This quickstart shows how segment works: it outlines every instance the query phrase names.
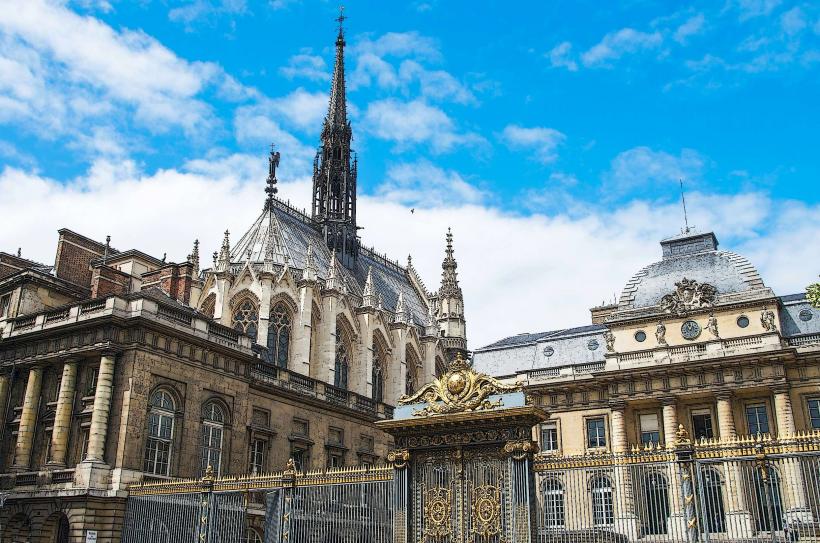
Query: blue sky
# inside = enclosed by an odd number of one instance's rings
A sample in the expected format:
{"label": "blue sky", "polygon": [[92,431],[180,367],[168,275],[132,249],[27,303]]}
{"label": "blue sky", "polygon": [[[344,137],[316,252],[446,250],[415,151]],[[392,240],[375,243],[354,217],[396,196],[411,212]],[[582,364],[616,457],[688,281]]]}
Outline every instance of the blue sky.
{"label": "blue sky", "polygon": [[[589,306],[612,297],[635,270],[658,256],[657,240],[680,229],[678,178],[685,177],[693,224],[716,232],[724,247],[749,255],[779,293],[799,290],[818,275],[820,260],[804,241],[820,239],[820,147],[816,133],[820,122],[820,8],[816,3],[765,0],[690,3],[635,1],[606,5],[600,2],[346,2],[347,75],[356,150],[359,154],[363,238],[400,260],[410,251],[432,290],[436,288],[444,228],[453,225],[469,312],[473,302],[477,343],[487,343],[504,334],[582,324]],[[282,152],[281,194],[305,208],[309,174],[328,91],[338,6],[331,2],[287,0],[101,1],[53,2],[22,0],[0,14],[0,195],[0,210],[6,218],[0,248],[51,261],[56,228],[64,226],[181,260],[195,237],[214,249],[224,227],[240,236],[261,204],[267,146],[274,141]],[[499,327],[485,314],[499,311],[518,315]]]}

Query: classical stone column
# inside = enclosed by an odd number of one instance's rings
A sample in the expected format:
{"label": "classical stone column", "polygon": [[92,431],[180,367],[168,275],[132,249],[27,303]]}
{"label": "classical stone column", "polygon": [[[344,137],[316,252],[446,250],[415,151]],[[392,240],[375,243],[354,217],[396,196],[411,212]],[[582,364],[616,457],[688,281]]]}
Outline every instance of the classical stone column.
{"label": "classical stone column", "polygon": [[[738,461],[727,460],[724,464],[724,469],[727,533],[733,538],[750,537],[753,531],[752,517],[747,504],[746,495],[746,490],[749,486],[749,482],[744,479],[742,467]],[[721,441],[726,443],[737,439],[737,433],[732,410],[732,393],[726,392],[717,395],[718,427]]]}
{"label": "classical stone column", "polygon": [[[681,490],[682,481],[677,463],[671,462],[667,470],[669,484],[670,514],[667,523],[668,532],[673,539],[686,539],[686,518]],[[671,396],[662,399],[664,443],[668,451],[674,450],[677,444],[678,420],[678,411],[677,398]]]}
{"label": "classical stone column", "polygon": [[64,365],[59,390],[51,442],[50,456],[48,464],[52,467],[65,467],[68,443],[71,427],[71,423],[76,385],[78,361],[67,361]]}
{"label": "classical stone column", "polygon": [[722,393],[717,395],[717,404],[718,426],[721,440],[726,441],[736,439],[737,435],[732,408],[732,397],[730,393]]}
{"label": "classical stone column", "polygon": [[615,462],[613,488],[615,499],[615,529],[632,540],[638,539],[638,521],[635,514],[634,501],[630,469],[628,465],[623,462],[623,457],[628,451],[628,446],[626,430],[625,411],[626,406],[625,402],[618,402],[610,405],[611,446]]}
{"label": "classical stone column", "polygon": [[300,282],[300,290],[299,311],[298,315],[294,315],[293,332],[293,349],[291,367],[296,371],[305,375],[312,375],[313,368],[311,368],[310,361],[312,331],[313,309],[313,295],[315,282],[311,281]]}
{"label": "classical stone column", "polygon": [[43,367],[32,367],[29,372],[18,431],[13,468],[16,472],[29,470],[39,408],[42,385]]}
{"label": "classical stone column", "polygon": [[113,353],[106,353],[101,356],[89,434],[89,440],[85,461],[103,463],[113,389],[115,358]]}
{"label": "classical stone column", "polygon": [[[804,485],[804,480],[799,458],[795,457],[784,457],[774,462],[775,467],[779,467],[781,473],[780,490],[783,494],[786,510],[785,516],[788,522],[812,522],[813,516],[809,508]],[[795,431],[795,424],[788,386],[774,387],[774,406],[778,439],[787,440],[794,437]]]}
{"label": "classical stone column", "polygon": [[0,429],[5,427],[6,406],[7,406],[10,383],[10,374],[0,375]]}

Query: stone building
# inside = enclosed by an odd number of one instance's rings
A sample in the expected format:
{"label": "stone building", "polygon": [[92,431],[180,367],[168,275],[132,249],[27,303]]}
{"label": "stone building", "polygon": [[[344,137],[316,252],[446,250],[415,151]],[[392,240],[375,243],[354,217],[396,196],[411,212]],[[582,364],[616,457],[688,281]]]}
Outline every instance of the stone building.
{"label": "stone building", "polygon": [[3,541],[74,542],[95,536],[99,542],[118,541],[128,484],[145,479],[200,478],[210,469],[221,476],[282,470],[290,457],[302,469],[373,463],[383,459],[393,440],[376,428],[375,421],[390,417],[397,398],[430,379],[453,353],[467,349],[462,294],[457,281],[452,236],[448,231],[440,291],[429,293],[409,260],[405,267],[360,244],[356,219],[357,160],[351,148],[352,130],[346,115],[343,32],[339,30],[330,102],[315,163],[312,213],[308,215],[275,198],[279,153],[272,153],[262,213],[234,245],[227,232],[211,268],[201,270],[198,242],[184,263],[171,263],[136,250],[120,250],[66,229],[60,230],[54,266],[0,252],[0,429],[0,519]]}
{"label": "stone building", "polygon": [[[745,436],[770,436],[783,450],[795,450],[791,439],[809,432],[820,438],[820,311],[808,303],[804,294],[779,296],[767,287],[755,267],[742,255],[719,249],[715,234],[688,231],[661,242],[662,259],[639,270],[625,285],[617,304],[592,308],[592,325],[509,337],[474,351],[475,369],[511,380],[522,380],[536,405],[542,405],[550,416],[537,433],[542,465],[567,467],[589,464],[594,457],[602,467],[635,450],[673,450],[680,425],[703,446],[737,446]],[[633,540],[644,534],[674,533],[666,524],[652,532],[617,518],[620,512],[637,510],[631,483],[604,479],[591,470],[577,470],[582,498],[565,496],[568,491],[556,478],[541,489],[547,503],[561,503],[560,526],[581,517],[581,510],[570,511],[569,507],[587,507],[587,492],[603,497],[589,524],[610,525]],[[815,520],[820,502],[817,496],[818,474],[808,464],[800,471],[784,461],[775,505],[782,508],[778,523]],[[717,500],[723,529],[732,537],[749,537],[754,530],[748,505],[760,493],[738,477],[739,469],[728,464],[713,472],[723,498]],[[649,475],[674,497],[681,482],[657,473]],[[662,504],[671,519],[680,503]]]}

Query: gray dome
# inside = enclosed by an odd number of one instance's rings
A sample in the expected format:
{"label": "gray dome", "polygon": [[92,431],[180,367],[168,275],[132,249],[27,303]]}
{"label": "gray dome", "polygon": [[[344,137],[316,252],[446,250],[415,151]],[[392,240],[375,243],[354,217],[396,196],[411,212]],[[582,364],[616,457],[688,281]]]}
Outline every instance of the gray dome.
{"label": "gray dome", "polygon": [[685,278],[700,283],[707,283],[716,288],[718,299],[727,294],[739,293],[766,288],[756,268],[744,257],[735,253],[717,250],[717,240],[712,232],[704,234],[693,234],[689,233],[662,241],[663,259],[642,269],[631,278],[622,291],[619,302],[619,309],[629,309],[656,306],[664,296],[675,291],[676,287],[675,283]]}

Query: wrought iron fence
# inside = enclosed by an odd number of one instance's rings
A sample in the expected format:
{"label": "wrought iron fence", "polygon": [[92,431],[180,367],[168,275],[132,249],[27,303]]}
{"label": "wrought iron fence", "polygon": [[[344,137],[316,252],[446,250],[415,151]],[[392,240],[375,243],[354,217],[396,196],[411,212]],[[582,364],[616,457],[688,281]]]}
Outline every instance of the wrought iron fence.
{"label": "wrought iron fence", "polygon": [[740,439],[726,442],[708,441],[665,449],[654,446],[620,455],[589,455],[566,458],[541,456],[536,459],[536,497],[538,505],[537,536],[540,543],[579,541],[647,542],[722,541],[767,542],[820,541],[820,435],[814,434],[778,440],[762,437]]}

